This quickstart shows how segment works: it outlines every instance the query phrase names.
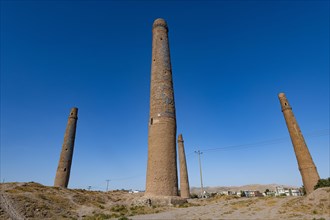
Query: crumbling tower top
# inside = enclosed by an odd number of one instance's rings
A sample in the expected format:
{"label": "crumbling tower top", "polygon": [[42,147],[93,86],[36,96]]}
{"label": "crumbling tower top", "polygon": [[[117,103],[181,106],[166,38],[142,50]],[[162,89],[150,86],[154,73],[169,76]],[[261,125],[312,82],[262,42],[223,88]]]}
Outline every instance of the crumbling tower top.
{"label": "crumbling tower top", "polygon": [[168,27],[166,21],[164,20],[165,19],[159,18],[155,20],[153,24],[153,29],[157,27],[162,27],[166,29],[168,32]]}

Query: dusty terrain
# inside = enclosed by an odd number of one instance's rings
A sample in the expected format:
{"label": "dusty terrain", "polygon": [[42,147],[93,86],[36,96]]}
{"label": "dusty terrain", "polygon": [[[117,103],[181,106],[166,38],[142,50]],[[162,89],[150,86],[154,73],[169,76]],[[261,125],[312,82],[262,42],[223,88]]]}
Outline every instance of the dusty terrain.
{"label": "dusty terrain", "polygon": [[140,193],[132,194],[125,191],[113,191],[107,192],[80,190],[66,189],[55,187],[50,187],[35,183],[6,183],[0,185],[0,196],[1,201],[0,212],[0,219],[86,219],[101,219],[118,218],[122,216],[128,216],[149,213],[155,213],[165,209],[162,207],[136,206],[132,204],[135,199],[144,195]]}
{"label": "dusty terrain", "polygon": [[196,206],[184,208],[177,208],[157,214],[130,217],[133,219],[320,219],[330,219],[330,187],[317,190],[308,196],[304,197],[266,197],[244,198],[237,198],[233,196],[220,196],[213,198],[201,200],[190,200],[188,205],[196,205]]}
{"label": "dusty terrain", "polygon": [[330,219],[330,187],[318,189],[308,196],[302,197],[271,197],[249,198],[237,198],[233,196],[218,196],[206,199],[190,199],[186,204],[179,206],[166,207],[152,206],[142,206],[135,203],[143,194],[139,193],[133,194],[123,191],[113,191],[107,192],[80,190],[64,189],[53,187],[47,187],[37,183],[6,183],[0,185],[1,194],[0,219],[107,219],[116,219],[120,218],[125,219],[320,219]]}

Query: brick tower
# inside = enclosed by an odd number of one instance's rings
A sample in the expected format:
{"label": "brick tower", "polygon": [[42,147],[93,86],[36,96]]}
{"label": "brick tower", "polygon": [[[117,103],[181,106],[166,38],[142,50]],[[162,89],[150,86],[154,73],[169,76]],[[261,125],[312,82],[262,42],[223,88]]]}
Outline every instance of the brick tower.
{"label": "brick tower", "polygon": [[150,100],[150,107],[148,133],[148,161],[147,166],[146,189],[145,196],[178,196],[178,183],[176,157],[176,118],[174,97],[172,75],[168,37],[168,28],[165,20],[159,18],[154,21],[152,32],[152,54],[151,77]]}
{"label": "brick tower", "polygon": [[182,136],[182,134],[181,133],[178,137],[178,150],[179,156],[180,174],[180,194],[182,198],[190,198],[190,195],[189,182],[187,168],[185,152],[184,147],[184,142]]}
{"label": "brick tower", "polygon": [[317,183],[320,178],[318,174],[317,169],[314,163],[309,151],[297,122],[292,111],[292,109],[284,93],[280,93],[278,96],[279,98],[282,110],[291,139],[294,149],[298,164],[299,169],[302,177],[303,184],[305,188],[307,194],[311,193],[314,189],[314,187]]}
{"label": "brick tower", "polygon": [[54,184],[55,187],[60,187],[67,188],[69,180],[73,154],[75,138],[76,131],[76,127],[78,116],[77,118],[78,112],[78,108],[73,107],[71,110],[68,120],[61,152],[57,170],[55,179]]}

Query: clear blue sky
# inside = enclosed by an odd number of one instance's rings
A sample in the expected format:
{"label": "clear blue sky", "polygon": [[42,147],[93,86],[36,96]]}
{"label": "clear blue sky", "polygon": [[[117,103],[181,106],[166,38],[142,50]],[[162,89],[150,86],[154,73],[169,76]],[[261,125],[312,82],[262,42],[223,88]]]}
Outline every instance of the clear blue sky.
{"label": "clear blue sky", "polygon": [[204,152],[202,162],[204,186],[213,186],[275,183],[301,186],[302,182],[294,153],[277,96],[278,92],[285,92],[300,126],[321,178],[329,177],[329,1],[1,1],[1,181],[33,181],[48,185],[53,183],[70,108],[75,106],[79,108],[76,140],[69,188],[79,188],[106,189],[106,179],[111,179],[109,189],[144,189],[147,160],[147,153],[152,24],[156,18],[164,18],[168,24],[177,116],[177,131],[183,134],[187,158],[190,186],[199,186],[199,172],[197,155],[193,152],[199,149]]}

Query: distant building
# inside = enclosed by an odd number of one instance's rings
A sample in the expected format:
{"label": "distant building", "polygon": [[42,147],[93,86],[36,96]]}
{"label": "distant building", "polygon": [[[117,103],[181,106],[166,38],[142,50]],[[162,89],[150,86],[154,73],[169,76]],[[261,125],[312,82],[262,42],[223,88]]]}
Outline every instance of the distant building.
{"label": "distant building", "polygon": [[302,196],[303,195],[301,191],[298,189],[290,189],[290,196]]}
{"label": "distant building", "polygon": [[269,191],[265,193],[267,197],[268,196],[275,196],[276,194],[276,192],[274,191]]}
{"label": "distant building", "polygon": [[238,193],[235,191],[228,191],[228,195],[236,195]]}
{"label": "distant building", "polygon": [[245,190],[243,191],[246,197],[255,197],[255,191],[251,190]]}
{"label": "distant building", "polygon": [[221,191],[216,194],[221,195],[228,195],[239,196],[240,197],[241,196],[241,192],[233,191]]}
{"label": "distant building", "polygon": [[302,196],[303,194],[300,189],[292,188],[285,188],[281,186],[279,186],[275,188],[275,191],[273,191],[267,190],[267,192],[261,193],[261,192],[257,190],[253,190],[233,191],[220,191],[216,194],[220,195],[233,196],[241,197],[242,196],[242,192],[245,196],[246,197],[255,197],[274,196]]}
{"label": "distant building", "polygon": [[265,196],[259,191],[253,190],[245,190],[242,192],[244,192],[246,197],[261,197]]}
{"label": "distant building", "polygon": [[217,194],[222,195],[229,195],[228,192],[229,191],[221,191]]}
{"label": "distant building", "polygon": [[275,196],[284,196],[282,195],[291,196],[301,196],[303,195],[299,189],[287,188],[280,187],[276,187],[275,192]]}
{"label": "distant building", "polygon": [[285,191],[285,189],[283,187],[279,186],[275,188],[275,194],[276,196],[280,196],[286,194]]}
{"label": "distant building", "polygon": [[262,193],[259,191],[255,191],[255,196],[258,197],[264,197],[263,193]]}

